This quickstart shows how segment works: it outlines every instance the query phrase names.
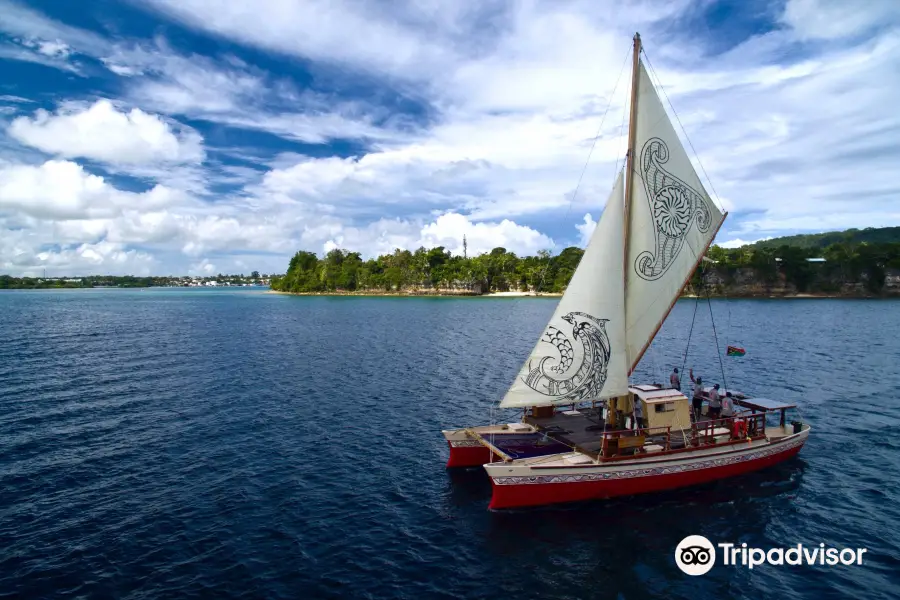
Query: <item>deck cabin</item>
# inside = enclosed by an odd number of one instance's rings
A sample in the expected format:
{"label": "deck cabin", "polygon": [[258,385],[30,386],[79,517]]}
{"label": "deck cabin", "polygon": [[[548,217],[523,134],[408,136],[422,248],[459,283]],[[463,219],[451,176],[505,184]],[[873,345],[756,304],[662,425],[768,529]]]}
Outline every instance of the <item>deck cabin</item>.
{"label": "deck cabin", "polygon": [[[588,406],[543,406],[526,409],[521,423],[495,426],[480,433],[471,430],[503,460],[512,460],[574,451],[590,462],[633,458],[656,453],[666,454],[693,449],[758,440],[781,438],[796,432],[800,423],[792,423],[792,429],[786,426],[784,412],[795,405],[762,398],[750,398],[745,394],[732,390],[736,413],[734,418],[711,419],[704,413],[698,421],[694,419],[689,398],[677,390],[654,384],[631,385],[626,395],[592,403]],[[645,427],[637,427],[632,418],[635,403],[640,403]],[[780,424],[769,423],[769,414],[781,412]]]}

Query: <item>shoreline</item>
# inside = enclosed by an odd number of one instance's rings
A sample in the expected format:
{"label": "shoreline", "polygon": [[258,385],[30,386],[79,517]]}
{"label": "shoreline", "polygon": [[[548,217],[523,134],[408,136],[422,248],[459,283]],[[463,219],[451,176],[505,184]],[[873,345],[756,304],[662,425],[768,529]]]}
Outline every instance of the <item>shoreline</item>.
{"label": "shoreline", "polygon": [[[505,292],[497,292],[479,295],[469,292],[450,293],[444,292],[417,291],[399,292],[375,292],[371,291],[361,292],[287,292],[268,289],[265,293],[295,296],[311,296],[334,297],[338,296],[361,297],[391,297],[414,298],[432,297],[453,298],[557,298],[562,297],[563,293]],[[776,300],[811,299],[877,300],[900,298],[899,294],[869,295],[821,294],[797,293],[799,294],[760,294],[732,295],[710,294],[709,298],[723,300],[735,299]],[[702,299],[706,297],[693,294],[683,294],[678,299]]]}
{"label": "shoreline", "polygon": [[562,293],[507,292],[496,292],[485,294],[477,294],[467,291],[454,292],[413,291],[391,292],[379,292],[375,291],[353,292],[340,291],[328,292],[289,292],[274,290],[267,290],[266,293],[296,296],[344,296],[367,297],[398,297],[411,298],[434,297],[459,298],[534,298],[561,297]]}

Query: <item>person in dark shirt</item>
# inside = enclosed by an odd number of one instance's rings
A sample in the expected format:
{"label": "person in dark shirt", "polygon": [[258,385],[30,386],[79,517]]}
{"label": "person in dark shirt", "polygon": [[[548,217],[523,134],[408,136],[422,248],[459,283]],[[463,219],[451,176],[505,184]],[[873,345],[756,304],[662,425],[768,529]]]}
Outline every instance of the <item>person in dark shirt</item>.
{"label": "person in dark shirt", "polygon": [[693,410],[695,417],[698,422],[702,414],[702,404],[704,397],[703,393],[702,378],[698,376],[697,378],[694,377],[692,368],[689,372],[691,380],[694,384],[692,405],[693,405]]}
{"label": "person in dark shirt", "polygon": [[672,374],[670,376],[670,382],[671,388],[680,391],[681,387],[679,372],[677,367],[675,367]]}

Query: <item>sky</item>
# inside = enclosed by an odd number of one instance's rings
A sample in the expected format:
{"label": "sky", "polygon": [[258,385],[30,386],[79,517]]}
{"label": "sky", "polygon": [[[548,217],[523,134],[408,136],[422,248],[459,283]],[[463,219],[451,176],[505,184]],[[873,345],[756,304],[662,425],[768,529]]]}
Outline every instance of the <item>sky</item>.
{"label": "sky", "polygon": [[823,0],[633,0],[628,2],[455,0],[96,0],[89,3],[0,0],[0,273],[27,275],[283,273],[294,252],[346,248],[370,257],[400,249],[441,246],[460,255],[464,235],[470,256],[500,246],[521,255],[586,243],[625,157],[632,35],[640,32],[651,74],[711,198],[729,214],[715,242],[725,246],[801,232],[900,225],[900,2]]}

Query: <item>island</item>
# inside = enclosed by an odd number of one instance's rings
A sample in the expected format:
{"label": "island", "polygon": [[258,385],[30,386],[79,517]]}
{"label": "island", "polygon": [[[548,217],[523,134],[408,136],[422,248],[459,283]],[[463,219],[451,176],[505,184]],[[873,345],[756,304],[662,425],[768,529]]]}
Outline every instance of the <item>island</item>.
{"label": "island", "polygon": [[[414,251],[397,249],[392,253],[365,260],[360,253],[343,249],[332,249],[322,257],[310,251],[299,251],[291,258],[285,275],[272,278],[271,289],[278,292],[305,295],[397,295],[410,296],[559,295],[564,291],[583,254],[582,248],[568,247],[555,256],[545,251],[533,256],[519,256],[500,246],[478,256],[454,255],[443,247],[421,248]],[[794,236],[767,240],[735,248],[711,247],[684,291],[684,296],[737,297],[868,297],[900,296],[900,226]]]}
{"label": "island", "polygon": [[[115,276],[17,277],[0,274],[0,289],[131,287],[248,287],[269,286],[274,293],[301,295],[483,296],[559,296],[564,292],[583,255],[583,248],[569,247],[556,254],[544,250],[532,256],[520,256],[502,247],[474,256],[454,254],[442,247],[397,250],[365,261],[360,252],[336,248],[322,255],[301,249],[290,259],[286,273],[194,276]],[[900,227],[884,227],[775,238],[733,248],[714,245],[707,252],[682,294],[688,297],[775,298],[877,298],[900,297]]]}

